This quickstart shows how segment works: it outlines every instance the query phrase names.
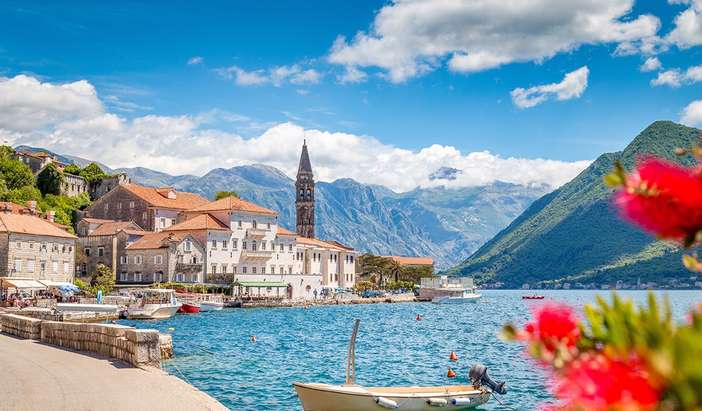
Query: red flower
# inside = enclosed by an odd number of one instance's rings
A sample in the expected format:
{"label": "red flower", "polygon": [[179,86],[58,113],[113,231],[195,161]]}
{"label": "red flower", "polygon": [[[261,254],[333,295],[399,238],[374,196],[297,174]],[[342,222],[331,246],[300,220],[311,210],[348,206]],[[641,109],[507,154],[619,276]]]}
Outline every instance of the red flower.
{"label": "red flower", "polygon": [[568,348],[574,347],[580,335],[580,331],[578,325],[578,320],[572,308],[564,304],[554,303],[547,303],[537,308],[534,312],[534,321],[526,324],[524,331],[526,339],[533,342],[540,342],[547,351],[551,352],[556,350],[560,346],[564,346]]}
{"label": "red flower", "polygon": [[663,391],[658,379],[653,374],[649,372],[644,361],[636,355],[624,360],[611,358],[603,354],[584,354],[569,364],[554,389],[556,397],[565,402],[565,409],[604,410],[614,409],[631,411],[649,410],[654,409],[661,397]]}
{"label": "red flower", "polygon": [[698,170],[690,169],[658,158],[650,157],[640,162],[635,173],[629,176],[624,189],[616,195],[615,202],[623,216],[644,229],[661,237],[683,241],[692,237],[702,229],[702,179]]}

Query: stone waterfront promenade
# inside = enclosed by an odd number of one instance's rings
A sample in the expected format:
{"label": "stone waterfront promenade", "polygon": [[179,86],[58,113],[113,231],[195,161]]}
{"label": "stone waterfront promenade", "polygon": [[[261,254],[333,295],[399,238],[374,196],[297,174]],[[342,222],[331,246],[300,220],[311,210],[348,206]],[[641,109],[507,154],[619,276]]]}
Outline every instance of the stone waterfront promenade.
{"label": "stone waterfront promenade", "polygon": [[157,410],[227,410],[219,402],[181,380],[155,367],[137,368],[109,357],[92,354],[81,353],[44,344],[34,340],[22,339],[0,333],[0,363],[3,367],[3,382],[0,386],[0,410],[120,410],[142,409]]}

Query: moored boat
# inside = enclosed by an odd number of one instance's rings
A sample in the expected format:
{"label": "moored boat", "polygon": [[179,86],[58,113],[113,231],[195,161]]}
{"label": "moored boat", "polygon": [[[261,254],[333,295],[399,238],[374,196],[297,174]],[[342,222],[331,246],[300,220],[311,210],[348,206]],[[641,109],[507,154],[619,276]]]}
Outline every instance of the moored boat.
{"label": "moored boat", "polygon": [[534,294],[535,295],[524,295],[523,294],[522,299],[529,300],[541,300],[545,298],[546,297],[542,295],[538,295]]}
{"label": "moored boat", "polygon": [[224,304],[223,302],[211,301],[202,301],[200,304],[200,310],[204,312],[207,311],[218,311],[223,309],[224,308]]}
{"label": "moored boat", "polygon": [[178,309],[178,313],[199,313],[201,310],[201,306],[192,302],[183,302],[180,308]]}
{"label": "moored boat", "polygon": [[293,385],[305,411],[367,411],[389,409],[428,411],[442,406],[452,410],[464,410],[474,408],[487,402],[494,393],[506,394],[505,384],[493,381],[487,374],[487,368],[477,363],[471,369],[469,375],[471,383],[467,385],[421,387],[417,386],[403,387],[365,387],[355,384],[355,342],[361,320],[356,320],[349,345],[345,385],[294,382]]}
{"label": "moored boat", "polygon": [[174,291],[169,289],[144,289],[135,293],[137,298],[136,304],[132,304],[127,310],[127,318],[132,319],[164,319],[169,318],[176,314],[181,305],[176,299]]}

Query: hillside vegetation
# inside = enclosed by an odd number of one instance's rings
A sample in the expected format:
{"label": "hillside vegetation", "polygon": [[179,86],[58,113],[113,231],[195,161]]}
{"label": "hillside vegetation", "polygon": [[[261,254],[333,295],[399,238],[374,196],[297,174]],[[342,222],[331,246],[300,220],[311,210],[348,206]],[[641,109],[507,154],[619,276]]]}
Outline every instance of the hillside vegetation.
{"label": "hillside vegetation", "polygon": [[537,200],[506,228],[485,244],[461,264],[448,271],[449,274],[474,276],[479,283],[501,282],[507,287],[518,287],[525,283],[531,284],[567,281],[595,284],[612,284],[619,280],[632,284],[651,281],[659,284],[672,279],[687,281],[691,274],[681,266],[679,249],[672,244],[659,242],[620,219],[611,206],[612,191],[603,184],[602,177],[611,171],[616,160],[621,161],[625,168],[631,169],[638,157],[653,154],[690,165],[695,161],[690,157],[676,157],[674,151],[680,147],[689,147],[697,142],[700,130],[665,121],[652,123],[621,152],[604,154],[574,179],[557,190]]}

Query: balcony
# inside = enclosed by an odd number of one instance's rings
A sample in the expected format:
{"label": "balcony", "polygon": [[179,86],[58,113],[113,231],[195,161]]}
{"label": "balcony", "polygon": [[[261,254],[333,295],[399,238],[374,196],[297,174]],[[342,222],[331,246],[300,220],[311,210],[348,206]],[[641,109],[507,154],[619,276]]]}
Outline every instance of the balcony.
{"label": "balcony", "polygon": [[249,250],[242,250],[241,257],[244,260],[263,260],[272,258],[273,250],[259,250],[255,251]]}
{"label": "balcony", "polygon": [[267,234],[268,230],[260,229],[247,229],[246,232],[246,237],[248,238],[257,239],[262,238]]}

